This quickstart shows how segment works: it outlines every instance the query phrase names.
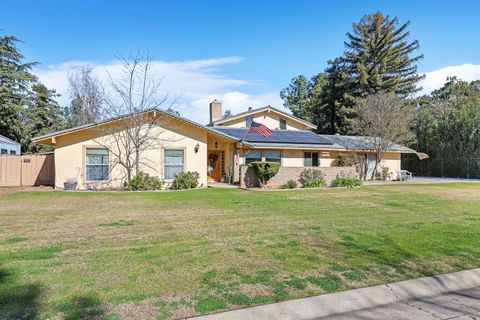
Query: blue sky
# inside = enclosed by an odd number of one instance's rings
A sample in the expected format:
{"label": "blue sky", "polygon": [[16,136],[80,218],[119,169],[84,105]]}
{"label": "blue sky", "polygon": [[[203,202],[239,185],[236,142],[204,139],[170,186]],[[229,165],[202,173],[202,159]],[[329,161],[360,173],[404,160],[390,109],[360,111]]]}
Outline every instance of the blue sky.
{"label": "blue sky", "polygon": [[480,1],[241,1],[116,1],[1,1],[0,26],[4,34],[14,34],[25,42],[20,47],[28,60],[42,63],[35,71],[46,84],[62,93],[61,103],[66,103],[68,96],[66,89],[66,75],[85,63],[92,65],[100,78],[105,68],[113,68],[114,54],[123,54],[140,49],[148,49],[159,62],[158,72],[165,76],[165,90],[182,97],[177,106],[181,113],[202,122],[206,121],[206,110],[209,99],[216,97],[224,101],[225,108],[241,111],[251,105],[258,106],[265,104],[282,105],[277,93],[297,74],[310,76],[323,70],[327,60],[342,54],[346,32],[350,31],[352,22],[357,21],[365,14],[379,10],[392,16],[398,16],[401,21],[411,20],[411,38],[419,40],[425,58],[419,65],[419,71],[427,73],[426,90],[438,87],[446,76],[455,74],[468,80],[480,78],[480,47],[477,23]]}

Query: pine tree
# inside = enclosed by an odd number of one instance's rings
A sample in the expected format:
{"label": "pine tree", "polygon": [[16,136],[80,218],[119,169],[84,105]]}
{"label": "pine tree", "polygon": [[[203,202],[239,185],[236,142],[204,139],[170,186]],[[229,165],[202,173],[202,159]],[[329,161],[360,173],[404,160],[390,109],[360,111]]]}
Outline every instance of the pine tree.
{"label": "pine tree", "polygon": [[388,15],[384,16],[380,11],[376,13],[364,16],[358,23],[354,23],[352,32],[347,33],[348,42],[345,42],[346,50],[344,54],[345,61],[352,79],[355,96],[364,97],[370,94],[385,91],[394,92],[399,95],[405,97],[420,90],[416,83],[423,78],[417,72],[416,62],[422,59],[424,55],[412,56],[413,52],[419,49],[419,40],[408,42],[409,33],[406,28],[410,25],[410,21],[400,25],[397,17],[391,19]]}
{"label": "pine tree", "polygon": [[37,136],[45,134],[63,129],[65,125],[62,116],[62,111],[58,104],[54,99],[59,96],[54,90],[50,90],[44,85],[40,83],[37,83],[32,86],[31,91],[32,91],[28,99],[27,106],[23,112],[24,126],[24,134],[25,138],[24,147],[24,151],[33,153],[49,151],[52,149],[47,146],[31,144],[31,138]]}
{"label": "pine tree", "polygon": [[35,79],[35,76],[30,73],[31,68],[36,63],[22,63],[24,57],[16,46],[20,41],[14,36],[7,35],[0,37],[0,134],[17,141],[21,141],[23,136],[23,130],[20,117],[22,106],[27,95],[29,86]]}
{"label": "pine tree", "polygon": [[284,101],[284,106],[292,111],[293,115],[294,115],[307,121],[313,122],[314,114],[312,109],[312,105],[310,101],[313,84],[312,82],[308,80],[305,76],[299,75],[293,79],[287,88],[281,90],[280,96]]}
{"label": "pine tree", "polygon": [[325,84],[319,94],[319,98],[321,102],[316,114],[322,114],[325,118],[325,122],[319,124],[318,132],[331,134],[340,133],[347,133],[350,129],[355,114],[353,106],[355,101],[350,94],[351,90],[351,85],[345,65],[342,58],[337,58],[328,62],[329,65],[325,71]]}

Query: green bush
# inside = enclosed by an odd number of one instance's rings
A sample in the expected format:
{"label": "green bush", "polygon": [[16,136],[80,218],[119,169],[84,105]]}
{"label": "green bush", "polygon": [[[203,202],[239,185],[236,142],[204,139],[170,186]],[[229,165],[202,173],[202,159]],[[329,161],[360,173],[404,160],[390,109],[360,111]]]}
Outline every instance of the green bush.
{"label": "green bush", "polygon": [[332,181],[331,186],[334,187],[342,187],[349,188],[358,187],[362,186],[362,182],[361,180],[357,178],[343,177],[338,177]]}
{"label": "green bush", "polygon": [[144,190],[157,190],[162,189],[163,181],[157,177],[153,176],[143,172],[141,172],[132,178],[130,182],[126,181],[124,183],[124,189],[133,191]]}
{"label": "green bush", "polygon": [[300,175],[300,180],[304,188],[316,188],[325,187],[326,183],[324,179],[324,175],[322,171],[321,170],[310,168],[312,169],[304,169]]}
{"label": "green bush", "polygon": [[199,183],[199,172],[187,171],[186,172],[182,172],[177,174],[175,177],[174,181],[172,183],[171,189],[177,190],[182,189],[190,189],[198,187]]}
{"label": "green bush", "polygon": [[296,181],[292,180],[288,180],[286,183],[281,185],[280,188],[283,189],[293,189],[297,188],[297,184],[298,185]]}
{"label": "green bush", "polygon": [[326,187],[326,183],[324,179],[318,178],[310,178],[312,179],[308,179],[303,182],[303,187],[306,188],[319,188]]}
{"label": "green bush", "polygon": [[252,162],[248,164],[249,167],[253,169],[258,179],[262,188],[265,187],[269,180],[278,173],[280,167],[280,163],[276,162],[261,162],[255,161],[257,162]]}

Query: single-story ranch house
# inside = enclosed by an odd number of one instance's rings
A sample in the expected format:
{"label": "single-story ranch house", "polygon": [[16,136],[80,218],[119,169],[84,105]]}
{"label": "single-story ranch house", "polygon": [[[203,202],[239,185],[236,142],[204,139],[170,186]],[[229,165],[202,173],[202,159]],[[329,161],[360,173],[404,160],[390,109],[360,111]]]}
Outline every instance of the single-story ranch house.
{"label": "single-story ranch house", "polygon": [[[249,178],[244,165],[254,161],[275,161],[281,164],[280,172],[268,184],[276,186],[290,179],[297,180],[301,171],[305,168],[318,167],[328,176],[337,175],[340,169],[350,174],[355,174],[355,168],[339,168],[339,155],[354,154],[368,155],[368,170],[372,170],[375,162],[375,156],[369,149],[365,139],[361,137],[334,135],[319,135],[312,132],[315,128],[313,124],[270,106],[250,110],[222,120],[222,104],[215,100],[210,105],[210,124],[204,125],[157,109],[145,110],[143,116],[163,119],[155,132],[161,142],[158,147],[145,151],[142,156],[148,158],[149,165],[142,167],[142,171],[159,177],[167,183],[172,182],[176,173],[184,171],[197,171],[200,175],[200,184],[206,186],[209,181],[225,181],[235,183],[247,183]],[[115,123],[136,115],[129,115],[123,117],[60,131],[35,138],[34,142],[53,146],[55,162],[55,188],[63,188],[63,183],[69,179],[76,179],[79,189],[105,187],[114,188],[120,186],[126,175],[113,158],[114,148],[122,148],[111,139],[112,135],[105,128],[112,127]],[[385,156],[381,165],[393,174],[401,169],[401,153],[415,153],[416,151],[396,144]],[[247,132],[252,121],[262,124],[271,129],[272,134],[266,137],[254,132]]]}

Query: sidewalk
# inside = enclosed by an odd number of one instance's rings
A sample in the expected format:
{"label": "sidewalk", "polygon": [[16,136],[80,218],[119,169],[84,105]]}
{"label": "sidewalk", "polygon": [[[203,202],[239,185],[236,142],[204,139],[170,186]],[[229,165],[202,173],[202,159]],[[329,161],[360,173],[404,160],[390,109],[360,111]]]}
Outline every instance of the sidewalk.
{"label": "sidewalk", "polygon": [[226,320],[255,319],[295,320],[340,319],[480,319],[480,269],[475,269],[382,285],[317,296],[248,308],[210,315],[194,318],[196,320]]}

